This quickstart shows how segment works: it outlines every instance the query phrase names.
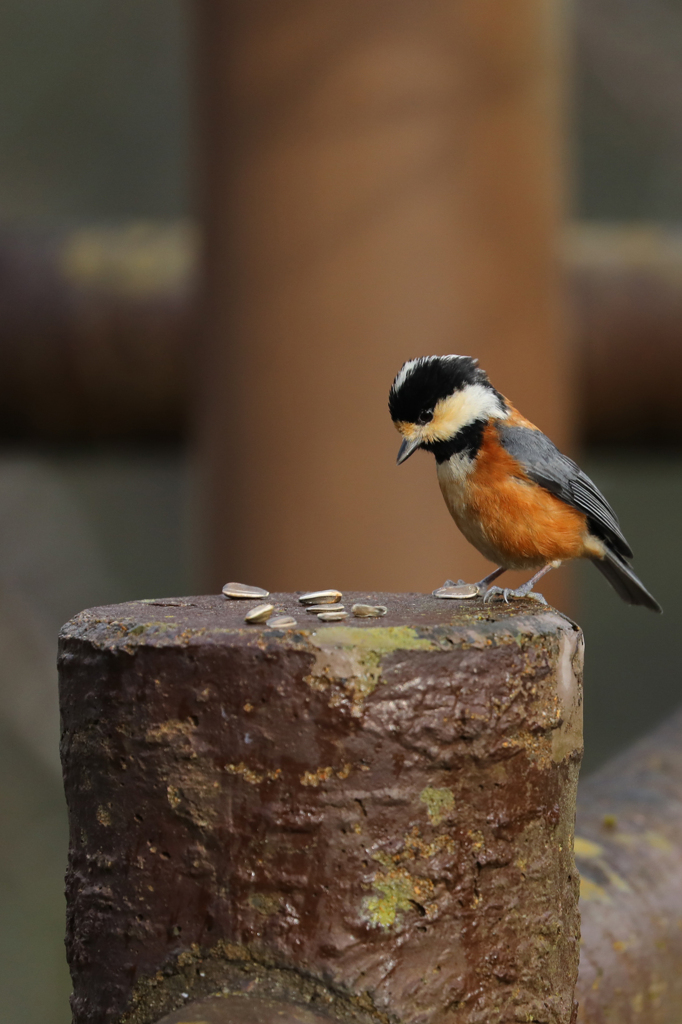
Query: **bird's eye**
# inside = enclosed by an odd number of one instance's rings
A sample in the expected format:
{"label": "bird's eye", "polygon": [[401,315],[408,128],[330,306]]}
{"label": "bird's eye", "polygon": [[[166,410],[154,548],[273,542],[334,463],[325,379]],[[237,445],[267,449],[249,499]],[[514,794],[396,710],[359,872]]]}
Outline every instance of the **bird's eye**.
{"label": "bird's eye", "polygon": [[425,410],[420,413],[417,421],[417,425],[424,425],[428,423],[432,420],[433,416],[433,409]]}

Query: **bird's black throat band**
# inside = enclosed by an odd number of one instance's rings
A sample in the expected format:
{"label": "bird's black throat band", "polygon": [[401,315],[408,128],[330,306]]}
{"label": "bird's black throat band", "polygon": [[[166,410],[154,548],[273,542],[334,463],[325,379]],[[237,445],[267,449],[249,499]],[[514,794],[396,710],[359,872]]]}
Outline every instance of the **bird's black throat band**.
{"label": "bird's black throat band", "polygon": [[463,428],[451,438],[443,441],[432,442],[423,444],[422,447],[428,451],[433,453],[438,463],[447,462],[453,455],[466,454],[471,460],[475,458],[482,444],[483,436],[487,420],[477,420]]}

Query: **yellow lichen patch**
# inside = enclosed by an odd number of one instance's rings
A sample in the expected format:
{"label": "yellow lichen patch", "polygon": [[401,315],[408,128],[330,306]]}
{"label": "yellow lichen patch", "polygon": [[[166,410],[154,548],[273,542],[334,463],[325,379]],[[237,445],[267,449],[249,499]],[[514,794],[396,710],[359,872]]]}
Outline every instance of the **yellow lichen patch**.
{"label": "yellow lichen patch", "polygon": [[420,908],[426,913],[425,903],[429,902],[433,896],[434,886],[430,880],[413,876],[404,868],[394,867],[384,872],[376,874],[373,880],[373,887],[376,893],[364,900],[364,914],[372,924],[385,930],[393,926],[399,913]]}
{"label": "yellow lichen patch", "polygon": [[192,734],[197,727],[191,719],[182,720],[176,719],[171,719],[147,730],[145,734],[145,740],[149,743],[171,743],[178,739],[185,738]]}
{"label": "yellow lichen patch", "polygon": [[434,824],[440,824],[444,818],[448,816],[453,809],[455,801],[453,792],[446,788],[425,787],[420,794],[420,799],[426,806],[429,819]]}
{"label": "yellow lichen patch", "polygon": [[327,627],[316,630],[310,638],[311,646],[317,649],[316,661],[310,674],[304,677],[306,683],[314,690],[326,690],[330,685],[334,687],[330,700],[330,707],[338,707],[349,697],[352,703],[351,713],[358,717],[362,703],[381,681],[381,660],[384,655],[400,650],[433,649],[438,646],[433,640],[421,637],[411,627],[357,627],[344,625]]}
{"label": "yellow lichen patch", "polygon": [[592,841],[575,835],[574,844],[574,850],[575,856],[588,859],[604,856],[604,850],[602,846]]}
{"label": "yellow lichen patch", "polygon": [[586,902],[599,902],[609,904],[612,902],[610,897],[603,887],[582,876],[580,877],[580,899]]}
{"label": "yellow lichen patch", "polygon": [[374,858],[386,867],[390,868],[403,862],[420,858],[427,859],[443,852],[451,854],[455,852],[455,843],[452,837],[446,834],[437,836],[431,841],[423,840],[418,826],[414,826],[410,832],[404,837],[404,844],[395,854],[389,855],[382,852],[376,854]]}
{"label": "yellow lichen patch", "polygon": [[484,838],[482,833],[478,830],[470,830],[467,834],[471,840],[471,847],[474,852],[480,851],[484,846]]}
{"label": "yellow lichen patch", "polygon": [[180,791],[174,786],[169,784],[167,787],[167,799],[172,808],[175,809],[179,806],[181,799]]}
{"label": "yellow lichen patch", "polygon": [[[329,675],[329,670],[325,667],[317,674],[307,675],[303,677],[304,681],[312,689],[319,692],[326,690],[329,686],[331,682]],[[336,702],[341,703],[342,699],[340,696]]]}
{"label": "yellow lichen patch", "polygon": [[440,835],[430,842],[422,840],[417,826],[405,838],[405,844],[403,850],[398,856],[402,859],[409,859],[417,857],[430,858],[442,852],[455,853],[455,843],[450,835]]}
{"label": "yellow lichen patch", "polygon": [[302,785],[315,787],[335,776],[339,779],[344,780],[349,776],[353,767],[351,763],[345,763],[340,769],[336,769],[332,766],[322,767],[312,771],[307,771],[299,778]]}
{"label": "yellow lichen patch", "polygon": [[247,766],[243,761],[237,764],[229,764],[225,765],[225,771],[231,774],[240,776],[247,782],[251,784],[259,784],[265,781],[274,781],[280,777],[282,769],[268,770],[260,772]]}
{"label": "yellow lichen patch", "polygon": [[97,809],[96,816],[99,823],[104,826],[108,827],[112,825],[111,817],[110,813],[108,809],[101,805]]}
{"label": "yellow lichen patch", "polygon": [[433,649],[437,646],[433,640],[419,636],[413,628],[404,626],[396,627],[370,627],[330,626],[315,631],[314,638],[315,645],[346,647],[382,655],[398,650]]}
{"label": "yellow lichen patch", "polygon": [[249,897],[248,902],[257,912],[263,916],[270,916],[278,912],[281,908],[281,898],[272,894],[254,893]]}
{"label": "yellow lichen patch", "polygon": [[313,771],[307,771],[301,776],[300,781],[302,785],[315,787],[319,786],[321,782],[325,782],[334,775],[334,770],[332,766],[318,768]]}

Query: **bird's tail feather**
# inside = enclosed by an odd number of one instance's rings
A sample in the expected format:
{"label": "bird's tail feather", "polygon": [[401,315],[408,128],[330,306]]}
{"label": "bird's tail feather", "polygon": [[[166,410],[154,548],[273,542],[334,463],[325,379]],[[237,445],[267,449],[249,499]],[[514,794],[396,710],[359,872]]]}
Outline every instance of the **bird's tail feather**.
{"label": "bird's tail feather", "polygon": [[624,601],[632,605],[641,605],[660,613],[663,609],[646,589],[627,562],[607,547],[603,558],[593,558],[592,561]]}

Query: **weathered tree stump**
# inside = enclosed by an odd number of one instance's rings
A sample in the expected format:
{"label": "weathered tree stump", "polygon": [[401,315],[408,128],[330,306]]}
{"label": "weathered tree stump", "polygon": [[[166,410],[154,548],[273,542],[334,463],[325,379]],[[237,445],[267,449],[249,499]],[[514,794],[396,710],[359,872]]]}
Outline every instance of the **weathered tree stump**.
{"label": "weathered tree stump", "polygon": [[248,603],[210,597],[149,601],[88,610],[66,625],[61,638],[62,749],[71,834],[68,876],[68,949],[74,984],[75,1024],[196,1020],[263,1024],[272,1019],[318,1024],[323,1020],[433,1024],[570,1023],[578,961],[578,879],[572,849],[576,786],[581,750],[581,633],[568,619],[532,601],[505,604],[459,603],[419,595],[345,594],[345,603],[366,599],[389,606],[386,618],[323,625],[287,594],[273,596],[278,608],[297,616],[298,626],[289,630],[244,625]]}

